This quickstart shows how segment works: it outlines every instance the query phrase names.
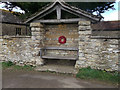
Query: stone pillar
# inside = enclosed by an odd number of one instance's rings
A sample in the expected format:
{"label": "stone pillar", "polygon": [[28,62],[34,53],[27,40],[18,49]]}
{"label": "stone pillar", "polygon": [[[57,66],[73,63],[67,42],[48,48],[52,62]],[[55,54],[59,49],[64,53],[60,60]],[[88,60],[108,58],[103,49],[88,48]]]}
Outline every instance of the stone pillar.
{"label": "stone pillar", "polygon": [[45,32],[43,25],[39,23],[31,23],[30,25],[31,29],[32,38],[32,42],[33,46],[32,44],[33,48],[34,46],[33,50],[34,48],[33,52],[33,56],[36,61],[36,65],[43,65],[44,64],[44,60],[41,58],[40,57],[40,50],[43,46],[44,48],[44,30]]}
{"label": "stone pillar", "polygon": [[91,52],[92,53],[90,48],[91,44],[91,41],[89,37],[90,37],[91,33],[90,21],[79,21],[78,25],[79,24],[78,30],[79,36],[79,43],[78,41],[79,47],[79,60],[76,61],[76,63],[75,68],[79,68],[88,67],[88,62],[87,64],[88,57],[90,60],[91,56]]}
{"label": "stone pillar", "polygon": [[[3,47],[2,47],[3,46],[2,44],[3,44],[3,38],[2,38],[2,23],[0,23],[0,61],[3,61],[5,59],[3,58],[5,56],[3,55]],[[0,15],[2,15],[2,11],[0,12]],[[1,19],[1,18],[0,18]],[[2,20],[1,20],[2,21]]]}
{"label": "stone pillar", "polygon": [[0,40],[2,37],[2,23],[0,23]]}
{"label": "stone pillar", "polygon": [[[118,52],[119,50],[118,57],[118,64],[119,62],[118,66],[118,70],[120,73],[120,39],[118,39]],[[120,36],[120,31],[119,34]]]}
{"label": "stone pillar", "polygon": [[3,48],[3,40],[1,36],[0,38],[0,61],[4,61]]}

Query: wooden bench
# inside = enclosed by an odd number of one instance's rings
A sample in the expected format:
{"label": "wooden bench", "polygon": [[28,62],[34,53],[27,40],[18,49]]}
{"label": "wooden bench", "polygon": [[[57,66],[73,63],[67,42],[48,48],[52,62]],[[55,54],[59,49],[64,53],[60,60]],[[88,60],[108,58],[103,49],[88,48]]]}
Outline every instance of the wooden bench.
{"label": "wooden bench", "polygon": [[[77,60],[78,58],[78,48],[72,47],[43,47],[45,48],[41,48],[40,51],[40,57],[43,59],[59,59],[72,60]],[[67,56],[53,55],[47,55],[46,52],[48,50],[58,50],[71,51],[77,51],[77,55],[75,56]]]}

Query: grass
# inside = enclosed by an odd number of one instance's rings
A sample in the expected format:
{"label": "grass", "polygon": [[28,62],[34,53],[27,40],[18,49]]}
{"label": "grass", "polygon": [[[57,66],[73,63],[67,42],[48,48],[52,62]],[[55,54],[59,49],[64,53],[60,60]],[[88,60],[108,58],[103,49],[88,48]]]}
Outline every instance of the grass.
{"label": "grass", "polygon": [[17,65],[16,65],[10,61],[6,61],[8,62],[2,62],[2,68],[5,69],[11,68],[15,70],[25,70],[30,71],[34,69],[35,67],[28,65],[21,66]]}
{"label": "grass", "polygon": [[3,68],[7,68],[14,65],[11,61],[7,61],[9,62],[2,62],[2,66]]}
{"label": "grass", "polygon": [[84,68],[80,69],[78,73],[76,75],[77,78],[86,79],[94,79],[99,80],[106,81],[114,83],[119,83],[120,81],[120,76],[118,72],[113,72],[113,73],[99,70],[93,69],[92,70],[89,66],[88,68]]}

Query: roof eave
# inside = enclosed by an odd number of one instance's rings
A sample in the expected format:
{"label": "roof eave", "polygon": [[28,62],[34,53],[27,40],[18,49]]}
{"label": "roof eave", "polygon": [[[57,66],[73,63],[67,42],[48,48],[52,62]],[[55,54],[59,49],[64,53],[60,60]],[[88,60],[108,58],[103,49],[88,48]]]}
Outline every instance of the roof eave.
{"label": "roof eave", "polygon": [[[82,10],[73,6],[70,7],[70,6],[67,6],[65,5],[66,3],[62,1],[59,0],[56,0],[55,2],[53,2],[53,4],[51,4],[49,7],[45,8],[44,10],[40,12],[41,12],[34,16],[35,16],[28,19],[28,20],[23,23],[28,23],[31,22],[31,21],[43,13],[52,8],[53,6],[56,5],[57,1],[62,7],[70,9],[73,11],[77,13],[80,14],[94,21],[97,21],[97,22],[100,21],[102,19],[102,17],[98,17],[99,16],[93,15],[91,14],[91,15],[89,15],[91,13],[87,14],[88,12],[84,11],[85,13],[81,12]],[[74,10],[77,9],[77,10]],[[86,13],[86,14],[85,14]]]}

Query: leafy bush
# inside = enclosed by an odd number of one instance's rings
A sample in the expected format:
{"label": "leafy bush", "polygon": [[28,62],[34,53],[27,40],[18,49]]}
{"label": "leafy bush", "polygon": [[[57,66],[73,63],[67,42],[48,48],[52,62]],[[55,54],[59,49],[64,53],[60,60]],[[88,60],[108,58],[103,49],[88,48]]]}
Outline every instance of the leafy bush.
{"label": "leafy bush", "polygon": [[8,61],[6,62],[2,62],[2,67],[4,68],[5,67],[9,67],[15,64],[12,63],[14,62]]}
{"label": "leafy bush", "polygon": [[117,80],[120,80],[120,76],[118,72],[116,72],[112,73],[100,70],[92,69],[89,67],[88,68],[84,68],[80,69],[76,76],[77,77],[83,79],[94,79],[106,81],[115,82],[120,82]]}

